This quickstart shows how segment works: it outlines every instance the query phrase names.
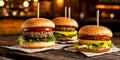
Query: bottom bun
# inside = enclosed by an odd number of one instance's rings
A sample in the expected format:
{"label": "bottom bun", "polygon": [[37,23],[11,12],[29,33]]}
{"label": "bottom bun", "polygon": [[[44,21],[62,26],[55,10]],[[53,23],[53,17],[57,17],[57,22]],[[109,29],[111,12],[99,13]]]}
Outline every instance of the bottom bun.
{"label": "bottom bun", "polygon": [[110,51],[110,48],[106,48],[97,50],[92,50],[84,48],[78,48],[80,49],[76,48],[77,50],[81,52],[81,51],[86,52],[99,53],[107,52]]}
{"label": "bottom bun", "polygon": [[56,38],[57,41],[72,41],[77,40],[77,36],[75,36],[71,38]]}
{"label": "bottom bun", "polygon": [[25,48],[44,48],[51,47],[55,46],[55,42],[20,42],[20,47]]}

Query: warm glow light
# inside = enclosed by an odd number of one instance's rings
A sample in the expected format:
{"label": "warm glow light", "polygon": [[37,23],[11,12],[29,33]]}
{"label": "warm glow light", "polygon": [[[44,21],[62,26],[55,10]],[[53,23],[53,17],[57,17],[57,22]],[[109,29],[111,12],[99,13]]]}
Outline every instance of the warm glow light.
{"label": "warm glow light", "polygon": [[110,18],[114,18],[115,16],[112,12],[110,15]]}
{"label": "warm glow light", "polygon": [[30,1],[32,0],[27,0]]}
{"label": "warm glow light", "polygon": [[101,11],[101,17],[104,18],[108,17],[108,14],[107,13],[103,11],[102,13]]}
{"label": "warm glow light", "polygon": [[120,9],[120,6],[112,6],[113,9]]}
{"label": "warm glow light", "polygon": [[5,4],[3,0],[0,0],[0,7],[4,6]]}
{"label": "warm glow light", "polygon": [[96,5],[96,8],[101,8],[101,9],[105,8],[105,5]]}
{"label": "warm glow light", "polygon": [[118,5],[96,5],[96,8],[99,9],[120,9],[120,6]]}
{"label": "warm glow light", "polygon": [[39,2],[33,2],[33,6],[36,7],[37,7],[38,3]]}
{"label": "warm glow light", "polygon": [[22,10],[20,13],[20,16],[24,16],[25,14]]}
{"label": "warm glow light", "polygon": [[23,5],[24,7],[28,7],[29,6],[29,2],[28,1],[24,1]]}
{"label": "warm glow light", "polygon": [[9,8],[9,5],[6,5],[6,8]]}
{"label": "warm glow light", "polygon": [[58,7],[62,7],[64,2],[64,0],[57,0],[56,2],[58,6]]}
{"label": "warm glow light", "polygon": [[58,0],[59,3],[62,3],[64,1],[62,0]]}
{"label": "warm glow light", "polygon": [[34,0],[34,2],[38,2],[38,0]]}

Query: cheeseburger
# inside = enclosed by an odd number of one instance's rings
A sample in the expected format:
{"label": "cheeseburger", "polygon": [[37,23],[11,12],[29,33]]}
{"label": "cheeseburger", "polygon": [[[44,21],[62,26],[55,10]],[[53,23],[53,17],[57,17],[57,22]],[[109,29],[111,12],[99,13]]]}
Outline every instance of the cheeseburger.
{"label": "cheeseburger", "polygon": [[54,34],[56,38],[56,40],[61,41],[73,41],[77,39],[77,33],[76,28],[78,28],[78,23],[73,19],[63,17],[59,17],[54,19],[53,18],[53,23],[54,21],[56,28],[55,26],[54,33]]}
{"label": "cheeseburger", "polygon": [[23,30],[23,35],[18,38],[19,42],[20,42],[20,46],[24,48],[42,48],[55,46],[55,38],[53,34],[52,29],[53,28],[55,27],[55,24],[51,21],[47,19],[43,18],[33,18],[26,20],[21,26],[21,27]]}
{"label": "cheeseburger", "polygon": [[107,52],[113,47],[113,43],[111,42],[111,38],[113,35],[111,31],[111,30],[106,27],[102,26],[90,25],[86,26],[85,26],[80,29],[78,33],[79,35],[79,41],[74,44],[74,48],[78,50],[78,51],[91,52],[98,53]]}

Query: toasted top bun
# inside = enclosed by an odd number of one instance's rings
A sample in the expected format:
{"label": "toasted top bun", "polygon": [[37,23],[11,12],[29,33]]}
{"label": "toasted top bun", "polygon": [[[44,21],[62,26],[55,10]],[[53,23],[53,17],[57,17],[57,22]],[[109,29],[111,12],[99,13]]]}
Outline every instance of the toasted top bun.
{"label": "toasted top bun", "polygon": [[94,25],[86,25],[88,26],[84,26],[79,30],[79,34],[84,35],[92,35],[90,36],[94,35],[93,36],[99,35],[97,36],[105,36],[112,37],[113,35],[110,29],[106,28],[108,27]]}
{"label": "toasted top bun", "polygon": [[72,26],[76,28],[78,28],[78,24],[74,19],[62,17],[58,17],[54,19],[53,18],[53,23],[54,21],[55,25],[60,26]]}
{"label": "toasted top bun", "polygon": [[21,25],[21,29],[22,28],[35,27],[48,27],[55,28],[55,24],[50,20],[45,18],[32,18],[27,20]]}

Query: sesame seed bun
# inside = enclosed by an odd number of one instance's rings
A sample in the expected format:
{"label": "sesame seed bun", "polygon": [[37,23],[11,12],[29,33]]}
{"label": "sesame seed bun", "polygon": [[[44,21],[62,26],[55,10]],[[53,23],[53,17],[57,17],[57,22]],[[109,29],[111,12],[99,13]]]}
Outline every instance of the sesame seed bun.
{"label": "sesame seed bun", "polygon": [[55,46],[55,41],[53,42],[20,42],[20,47],[25,48],[44,48],[51,47]]}
{"label": "sesame seed bun", "polygon": [[88,25],[86,26],[82,26],[84,27],[80,28],[79,33],[80,35],[84,35],[97,36],[105,36],[112,37],[113,35],[110,29],[106,28],[108,27],[94,25]]}
{"label": "sesame seed bun", "polygon": [[55,28],[55,24],[50,20],[45,18],[33,18],[26,20],[21,26],[22,30],[23,28],[34,27],[48,27]]}
{"label": "sesame seed bun", "polygon": [[110,51],[111,48],[107,48],[96,50],[92,50],[84,48],[76,48],[76,50],[82,52],[80,51],[86,52],[99,53],[107,52]]}
{"label": "sesame seed bun", "polygon": [[58,17],[54,19],[53,18],[53,22],[54,22],[56,26],[69,26],[73,27],[78,28],[78,24],[74,19],[62,17]]}

